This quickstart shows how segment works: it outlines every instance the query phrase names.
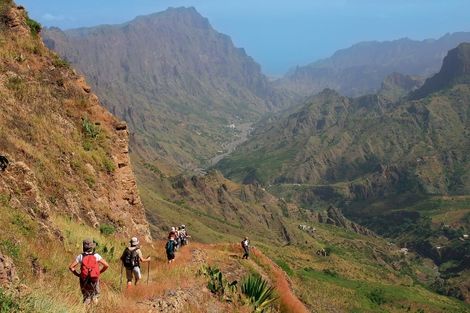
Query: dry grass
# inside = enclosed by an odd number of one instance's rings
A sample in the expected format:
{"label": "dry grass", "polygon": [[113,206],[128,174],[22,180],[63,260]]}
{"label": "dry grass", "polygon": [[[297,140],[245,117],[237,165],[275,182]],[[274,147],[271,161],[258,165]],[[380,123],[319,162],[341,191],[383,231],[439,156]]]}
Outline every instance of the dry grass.
{"label": "dry grass", "polygon": [[275,287],[279,296],[281,312],[292,313],[307,313],[309,312],[305,305],[296,297],[292,291],[291,285],[285,272],[281,269],[270,259],[266,256],[258,249],[253,249],[254,260],[262,266],[268,273],[268,274],[274,282]]}

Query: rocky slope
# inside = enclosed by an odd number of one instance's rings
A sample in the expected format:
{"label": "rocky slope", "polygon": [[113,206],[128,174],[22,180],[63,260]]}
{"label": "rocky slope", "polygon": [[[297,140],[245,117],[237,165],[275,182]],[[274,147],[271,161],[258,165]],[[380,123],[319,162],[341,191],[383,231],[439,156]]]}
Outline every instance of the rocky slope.
{"label": "rocky slope", "polygon": [[222,150],[222,146],[237,135],[236,129],[227,127],[231,124],[238,125],[243,122],[253,122],[263,113],[283,105],[282,98],[276,93],[260,70],[260,66],[240,48],[236,48],[229,37],[215,31],[206,19],[193,8],[171,8],[163,12],[139,17],[132,21],[121,25],[108,26],[62,31],[55,28],[47,29],[43,34],[44,42],[84,73],[108,109],[128,122],[135,135],[133,142],[133,149],[147,160],[159,159],[184,168],[191,168],[202,165]]}
{"label": "rocky slope", "polygon": [[65,62],[45,48],[37,34],[38,29],[31,20],[27,19],[23,8],[14,9],[2,3],[2,37],[0,51],[0,154],[8,160],[6,168],[0,172],[0,195],[3,205],[26,213],[40,221],[45,235],[61,238],[60,230],[54,226],[53,218],[57,213],[97,228],[106,224],[120,232],[128,234],[136,233],[149,239],[149,230],[142,203],[138,194],[135,178],[131,168],[128,150],[128,132],[126,124],[118,120],[102,107],[82,76],[76,74]]}
{"label": "rocky slope", "polygon": [[349,48],[337,51],[332,57],[307,65],[295,68],[277,83],[279,87],[293,91],[305,96],[309,96],[326,88],[337,90],[340,94],[348,96],[359,96],[371,93],[376,93],[385,77],[395,72],[413,76],[428,77],[439,71],[442,60],[448,51],[461,43],[470,41],[470,33],[458,33],[448,34],[436,40],[414,41],[406,38],[393,41],[381,42],[364,42],[356,44]]}

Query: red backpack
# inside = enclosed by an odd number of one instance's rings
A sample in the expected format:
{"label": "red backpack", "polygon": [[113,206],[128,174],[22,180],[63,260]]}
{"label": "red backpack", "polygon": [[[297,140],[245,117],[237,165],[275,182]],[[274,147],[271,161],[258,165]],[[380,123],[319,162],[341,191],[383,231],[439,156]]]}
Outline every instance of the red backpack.
{"label": "red backpack", "polygon": [[85,281],[90,282],[97,282],[99,278],[100,274],[100,270],[98,262],[94,254],[87,254],[83,253],[82,256],[81,270],[80,275],[80,279],[85,282]]}

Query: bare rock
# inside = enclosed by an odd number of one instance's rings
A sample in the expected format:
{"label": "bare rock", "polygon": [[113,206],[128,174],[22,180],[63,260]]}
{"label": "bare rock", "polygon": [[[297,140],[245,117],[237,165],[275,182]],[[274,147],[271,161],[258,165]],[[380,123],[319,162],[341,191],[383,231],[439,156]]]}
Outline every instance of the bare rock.
{"label": "bare rock", "polygon": [[9,288],[15,282],[19,280],[18,276],[17,275],[15,266],[12,259],[9,257],[0,253],[0,286],[3,288]]}
{"label": "bare rock", "polygon": [[79,76],[79,77],[76,82],[77,82],[78,86],[86,93],[90,93],[91,92],[91,88],[87,83],[84,77],[83,76]]}

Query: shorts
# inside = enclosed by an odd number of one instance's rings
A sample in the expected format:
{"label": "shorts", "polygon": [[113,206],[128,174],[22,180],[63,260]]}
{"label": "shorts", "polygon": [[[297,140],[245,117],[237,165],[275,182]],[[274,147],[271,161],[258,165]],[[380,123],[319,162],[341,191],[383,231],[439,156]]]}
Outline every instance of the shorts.
{"label": "shorts", "polygon": [[175,259],[175,253],[173,252],[167,252],[167,258],[169,261]]}
{"label": "shorts", "polygon": [[137,280],[140,280],[142,275],[141,276],[141,272],[140,267],[137,266],[132,269],[130,269],[126,268],[126,277],[128,282],[132,281],[133,277]]}
{"label": "shorts", "polygon": [[87,304],[89,304],[91,301],[96,302],[98,299],[100,291],[100,288],[99,281],[95,282],[88,281],[84,282],[80,280],[80,286],[83,297],[83,302]]}

